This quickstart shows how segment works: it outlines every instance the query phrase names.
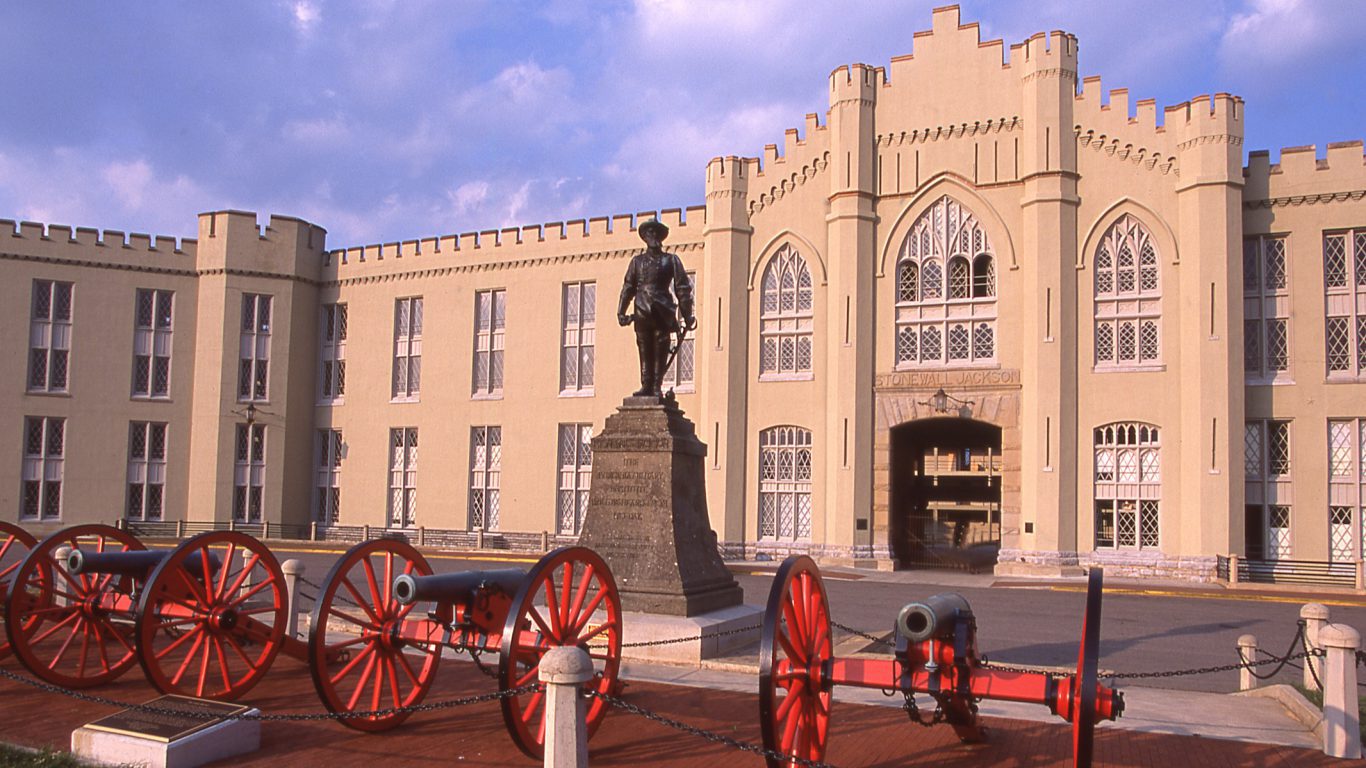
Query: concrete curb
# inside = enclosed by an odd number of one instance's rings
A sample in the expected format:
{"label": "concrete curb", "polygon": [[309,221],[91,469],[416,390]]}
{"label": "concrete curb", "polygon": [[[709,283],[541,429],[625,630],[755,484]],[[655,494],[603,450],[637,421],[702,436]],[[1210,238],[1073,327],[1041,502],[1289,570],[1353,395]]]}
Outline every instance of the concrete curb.
{"label": "concrete curb", "polygon": [[1281,704],[1291,716],[1313,732],[1318,740],[1322,740],[1326,723],[1322,712],[1317,708],[1293,686],[1284,684],[1277,684],[1236,693],[1231,695],[1258,698],[1270,698]]}

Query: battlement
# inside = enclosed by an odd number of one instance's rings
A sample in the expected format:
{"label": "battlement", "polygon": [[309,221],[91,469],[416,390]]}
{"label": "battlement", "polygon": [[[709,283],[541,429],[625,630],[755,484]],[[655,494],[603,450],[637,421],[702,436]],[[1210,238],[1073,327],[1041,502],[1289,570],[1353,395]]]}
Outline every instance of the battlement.
{"label": "battlement", "polygon": [[60,264],[139,270],[193,272],[196,267],[198,244],[196,239],[144,234],[24,221],[0,219],[0,253],[42,260]]}
{"label": "battlement", "polygon": [[846,101],[875,101],[879,90],[886,84],[886,72],[884,68],[860,63],[842,65],[834,69],[829,77],[830,91],[830,103],[832,107]]}
{"label": "battlement", "polygon": [[199,214],[201,238],[207,240],[223,237],[254,237],[264,242],[290,245],[318,251],[325,250],[326,229],[295,217],[271,214],[265,224],[260,223],[258,215],[252,212],[228,209]]}
{"label": "battlement", "polygon": [[1189,129],[1191,135],[1206,135],[1212,133],[1235,133],[1241,137],[1244,114],[1242,98],[1222,92],[1212,95],[1204,94],[1197,96],[1186,102],[1169,106],[1164,109],[1164,128],[1169,131],[1182,125]]}
{"label": "battlement", "polygon": [[1245,183],[1243,196],[1246,201],[1261,201],[1285,199],[1302,201],[1306,198],[1336,197],[1355,194],[1358,198],[1366,186],[1366,155],[1363,151],[1363,140],[1328,143],[1324,158],[1318,158],[1316,145],[1289,147],[1280,150],[1280,162],[1272,164],[1269,151],[1263,150],[1249,152],[1247,165],[1243,171]]}
{"label": "battlement", "polygon": [[[700,240],[706,217],[704,206],[618,214],[613,216],[482,230],[433,237],[334,249],[325,254],[324,267],[352,270],[388,260],[467,258],[473,263],[499,262],[583,252],[638,249],[641,244],[636,233],[639,223],[656,217],[671,229],[670,242]],[[434,262],[425,266],[447,266]]]}
{"label": "battlement", "polygon": [[1072,34],[1059,30],[1048,32],[1037,32],[1022,43],[1011,45],[1007,66],[1025,73],[1057,69],[1075,74],[1077,70],[1077,38]]}

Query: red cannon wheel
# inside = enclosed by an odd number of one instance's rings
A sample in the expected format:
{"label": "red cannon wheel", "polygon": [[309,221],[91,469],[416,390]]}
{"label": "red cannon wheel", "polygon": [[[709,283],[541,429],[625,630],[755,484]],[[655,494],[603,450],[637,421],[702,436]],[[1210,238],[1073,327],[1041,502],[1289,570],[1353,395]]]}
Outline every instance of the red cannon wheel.
{"label": "red cannon wheel", "polygon": [[[13,524],[0,521],[0,601],[6,596],[12,576],[28,553],[36,544],[36,539],[25,530]],[[10,654],[10,646],[4,628],[6,612],[0,609],[0,659]]]}
{"label": "red cannon wheel", "polygon": [[[822,680],[823,665],[833,657],[831,629],[827,597],[816,563],[808,556],[794,556],[786,559],[774,577],[762,627],[760,654],[760,718],[764,747],[784,755],[814,761],[822,761],[826,748],[832,700],[831,692]],[[769,768],[789,766],[791,761],[768,757]]]}
{"label": "red cannon wheel", "polygon": [[[309,647],[310,672],[321,701],[335,715],[420,704],[434,680],[442,649],[439,625],[425,619],[425,611],[417,612],[418,620],[408,617],[420,603],[399,606],[393,595],[393,582],[400,574],[429,575],[434,572],[423,556],[406,542],[384,539],[363,542],[351,548],[332,568],[322,585],[311,616]],[[376,716],[339,718],[343,724],[361,731],[382,731],[398,725],[409,716],[409,712]]]}
{"label": "red cannon wheel", "polygon": [[[518,590],[505,623],[500,651],[499,682],[502,691],[537,682],[540,659],[550,648],[568,646],[584,647],[592,659],[597,675],[583,686],[597,693],[616,695],[621,655],[622,618],[620,598],[609,567],[597,553],[585,547],[564,547],[548,553],[530,570]],[[544,693],[539,691],[501,699],[504,721],[515,744],[527,755],[539,761],[543,756],[545,729]],[[602,721],[610,705],[596,697],[587,704],[586,726],[590,738]]]}
{"label": "red cannon wheel", "polygon": [[138,659],[149,681],[162,693],[228,700],[239,698],[261,679],[282,647],[288,607],[283,574],[275,557],[261,542],[245,534],[228,530],[199,534],[180,545],[151,572],[138,605],[136,628]]}
{"label": "red cannon wheel", "polygon": [[1074,767],[1079,768],[1091,767],[1098,702],[1098,659],[1103,581],[1102,568],[1091,568],[1088,578],[1087,600],[1083,623],[1083,636],[1079,651],[1077,672],[1072,681]]}
{"label": "red cannon wheel", "polygon": [[132,599],[135,589],[132,578],[97,574],[71,575],[64,563],[54,563],[54,552],[63,546],[97,552],[144,550],[143,545],[132,535],[109,526],[88,523],[64,529],[37,543],[16,569],[5,603],[6,631],[12,651],[32,673],[49,683],[69,688],[86,688],[112,681],[135,663]]}

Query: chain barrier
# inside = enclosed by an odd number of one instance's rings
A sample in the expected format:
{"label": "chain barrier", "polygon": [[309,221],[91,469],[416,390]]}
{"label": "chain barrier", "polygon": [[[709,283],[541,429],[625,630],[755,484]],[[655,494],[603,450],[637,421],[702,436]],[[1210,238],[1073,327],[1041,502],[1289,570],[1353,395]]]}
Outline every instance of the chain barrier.
{"label": "chain barrier", "polygon": [[[1326,655],[1326,650],[1312,648],[1309,642],[1306,629],[1306,620],[1300,619],[1298,623],[1299,627],[1298,634],[1305,652],[1311,655]],[[1325,687],[1319,677],[1317,666],[1310,659],[1306,658],[1305,662],[1305,666],[1310,672],[1316,686],[1319,691],[1324,691]]]}
{"label": "chain barrier", "polygon": [[677,721],[616,697],[595,691],[589,690],[583,692],[586,697],[600,699],[613,707],[694,736],[770,759],[777,760],[806,768],[836,768],[831,764],[802,758],[786,754],[728,736]]}
{"label": "chain barrier", "polygon": [[896,644],[889,640],[875,636],[832,620],[830,624],[836,628],[878,644],[891,648],[895,648]]}
{"label": "chain barrier", "polygon": [[716,638],[757,631],[761,630],[762,625],[751,626],[712,633],[705,633],[675,638],[629,643],[622,643],[621,648],[647,647],[667,645],[700,640],[704,639]]}
{"label": "chain barrier", "polygon": [[305,713],[246,713],[229,715],[199,711],[194,711],[123,701],[67,689],[30,678],[0,668],[0,676],[44,692],[55,693],[77,700],[113,707],[166,716],[205,719],[247,720],[267,722],[294,721],[314,721],[385,717],[393,715],[442,710],[468,705],[510,698],[544,689],[540,683],[534,683],[511,689],[441,701],[373,710],[339,713],[327,712]]}

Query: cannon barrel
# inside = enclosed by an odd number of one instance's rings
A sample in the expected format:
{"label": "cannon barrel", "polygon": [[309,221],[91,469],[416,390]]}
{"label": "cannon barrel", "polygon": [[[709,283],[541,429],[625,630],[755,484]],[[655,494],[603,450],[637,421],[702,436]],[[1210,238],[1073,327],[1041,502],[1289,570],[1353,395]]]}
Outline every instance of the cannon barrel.
{"label": "cannon barrel", "polygon": [[932,638],[952,638],[956,619],[961,616],[971,616],[971,609],[967,601],[962,595],[955,593],[941,593],[930,597],[920,602],[913,602],[906,605],[899,612],[896,621],[896,629],[899,635],[911,642],[920,642]]}
{"label": "cannon barrel", "polygon": [[[172,554],[174,550],[151,550],[104,552],[87,551],[74,548],[67,557],[66,565],[71,574],[103,574],[144,576]],[[192,552],[186,559],[184,567],[196,574],[201,567],[200,552]],[[210,552],[210,568],[215,571],[219,568],[218,558]]]}
{"label": "cannon barrel", "polygon": [[469,571],[425,576],[404,574],[396,577],[393,586],[393,595],[399,604],[405,605],[424,600],[438,602],[472,602],[476,592],[484,590],[495,590],[513,596],[526,575],[521,569],[512,568],[484,571]]}

